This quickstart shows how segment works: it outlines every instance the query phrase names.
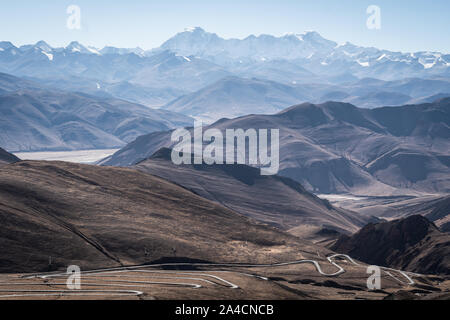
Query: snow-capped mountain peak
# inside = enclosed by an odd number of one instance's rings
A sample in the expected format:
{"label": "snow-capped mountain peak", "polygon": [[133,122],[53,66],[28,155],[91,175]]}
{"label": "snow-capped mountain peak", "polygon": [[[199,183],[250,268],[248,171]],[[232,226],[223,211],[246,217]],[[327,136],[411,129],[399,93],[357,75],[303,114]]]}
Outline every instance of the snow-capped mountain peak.
{"label": "snow-capped mountain peak", "polygon": [[70,43],[65,49],[71,52],[82,52],[88,50],[78,42],[76,41],[74,41]]}
{"label": "snow-capped mountain peak", "polygon": [[44,41],[42,40],[38,42],[34,45],[34,47],[46,52],[50,52],[54,49]]}
{"label": "snow-capped mountain peak", "polygon": [[304,58],[319,51],[330,51],[337,45],[335,42],[325,39],[318,33],[314,31],[309,31],[299,34],[291,33],[278,37],[272,35],[264,34],[257,36],[251,35],[243,39],[225,39],[218,36],[217,34],[208,32],[199,27],[188,28],[183,32],[177,34],[165,42],[161,47],[161,49],[173,51],[185,56],[195,55],[206,58],[215,57],[219,56],[223,58],[250,58],[260,62],[263,56],[267,60],[289,58]]}
{"label": "snow-capped mountain peak", "polygon": [[[72,42],[64,48],[53,48],[43,41],[30,45],[15,47],[11,42],[0,42],[0,54],[5,66],[3,71],[20,64],[22,58],[27,66],[36,59],[37,67],[41,62],[44,54],[55,68],[66,65],[66,61],[73,59],[81,64],[91,62],[86,56],[92,56],[96,64],[103,63],[106,67],[111,64],[112,55],[133,55],[122,60],[136,72],[140,72],[142,66],[149,65],[148,70],[142,71],[142,79],[146,78],[145,74],[157,67],[161,71],[167,72],[180,67],[195,70],[187,73],[197,77],[210,67],[222,76],[231,74],[244,75],[250,74],[269,79],[273,76],[276,80],[291,83],[300,83],[303,76],[317,79],[321,77],[339,79],[341,75],[352,75],[348,79],[353,79],[369,77],[390,80],[408,77],[427,77],[438,76],[447,77],[450,73],[450,54],[428,51],[409,53],[397,52],[370,47],[363,47],[347,42],[340,44],[322,37],[318,32],[310,31],[299,33],[290,33],[279,36],[265,34],[248,36],[241,39],[225,39],[214,33],[210,33],[199,27],[186,29],[166,41],[161,47],[146,51],[139,48],[132,49],[108,47],[99,50],[95,47],[85,46],[76,41]],[[100,60],[96,57],[104,56]],[[443,92],[450,91],[446,88]]]}
{"label": "snow-capped mountain peak", "polygon": [[450,55],[428,52],[408,53],[396,52],[369,47],[362,47],[349,42],[340,44],[322,37],[317,31],[308,31],[300,33],[288,33],[279,37],[271,35],[263,34],[258,36],[250,35],[242,39],[224,39],[214,33],[210,33],[197,26],[196,28],[189,28],[166,41],[159,49],[169,50],[183,56],[194,56],[212,61],[220,65],[238,64],[242,66],[244,60],[248,63],[265,63],[278,60],[291,61],[303,61],[300,66],[305,68],[314,73],[339,74],[350,72],[357,76],[381,77],[386,79],[395,78],[394,73],[398,72],[405,75],[422,71],[444,73],[450,65]]}
{"label": "snow-capped mountain peak", "polygon": [[200,27],[188,27],[184,29],[184,32],[192,32],[190,33],[195,32],[202,33],[206,31]]}
{"label": "snow-capped mountain peak", "polygon": [[92,54],[100,55],[101,54],[99,50],[97,48],[90,46],[87,47],[83,45],[76,41],[72,41],[65,49],[65,50],[71,53],[75,53]]}

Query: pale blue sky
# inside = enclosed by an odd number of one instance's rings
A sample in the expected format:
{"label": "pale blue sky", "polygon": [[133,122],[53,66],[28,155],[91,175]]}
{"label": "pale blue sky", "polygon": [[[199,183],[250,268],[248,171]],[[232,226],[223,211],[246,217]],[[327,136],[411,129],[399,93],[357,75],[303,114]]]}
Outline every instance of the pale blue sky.
{"label": "pale blue sky", "polygon": [[[339,43],[347,41],[360,45],[400,51],[411,51],[432,50],[450,53],[450,0],[370,0],[229,0],[225,1],[207,0],[167,0],[163,1],[141,0],[113,1],[109,0],[16,0],[14,1],[2,1],[0,9],[0,40],[12,41],[16,45],[34,43],[43,39],[53,46],[64,46],[75,40],[87,45],[99,47],[110,45],[121,47],[140,47],[150,49],[158,46],[170,37],[187,27],[198,26],[226,38],[243,38],[251,34],[264,34],[282,35],[288,32],[300,33],[306,30],[315,30],[325,37]],[[81,8],[81,30],[70,30],[66,28],[67,7],[73,3]],[[366,8],[373,3],[381,8],[381,30],[369,30],[366,26],[367,15]]]}

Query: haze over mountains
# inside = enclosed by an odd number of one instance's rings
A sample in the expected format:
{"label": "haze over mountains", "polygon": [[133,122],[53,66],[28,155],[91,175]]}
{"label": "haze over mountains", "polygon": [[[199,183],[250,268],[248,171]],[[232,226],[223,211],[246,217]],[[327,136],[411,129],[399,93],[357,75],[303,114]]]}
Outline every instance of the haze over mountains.
{"label": "haze over mountains", "polygon": [[[433,101],[440,97],[450,96],[450,54],[431,52],[402,53],[372,48],[361,47],[348,43],[341,45],[323,38],[317,32],[308,32],[277,37],[269,35],[251,36],[241,40],[235,39],[227,40],[199,28],[193,28],[177,34],[155,49],[146,51],[138,48],[128,49],[109,47],[98,49],[73,42],[64,48],[53,48],[43,41],[30,45],[15,47],[11,42],[0,42],[0,72],[51,84],[55,88],[71,91],[78,91],[103,97],[118,98],[152,107],[177,109],[186,115],[213,121],[223,116],[234,117],[256,112],[267,114],[282,110],[290,105],[304,102],[321,103],[332,100],[352,103],[359,107],[380,107]],[[241,91],[232,89],[241,86]],[[218,96],[223,97],[219,104]]]}
{"label": "haze over mountains", "polygon": [[191,124],[191,119],[185,116],[162,110],[155,110],[144,106],[113,98],[103,98],[82,93],[50,89],[41,85],[5,74],[0,74],[0,88],[3,92],[0,96],[0,145],[10,151],[103,149],[120,147],[133,140],[143,134]]}
{"label": "haze over mountains", "polygon": [[210,122],[226,117],[236,117],[245,114],[265,114],[276,113],[284,108],[284,107],[307,99],[305,95],[302,93],[303,89],[295,88],[291,86],[269,81],[254,79],[246,79],[235,77],[227,77],[211,85],[196,92],[181,97],[164,106],[165,109],[189,115]]}
{"label": "haze over mountains", "polygon": [[[382,195],[415,194],[419,192],[437,192],[448,193],[450,189],[449,176],[450,99],[443,99],[433,103],[420,105],[371,109],[361,109],[349,104],[333,102],[317,105],[307,103],[294,106],[274,115],[250,115],[230,120],[224,118],[207,128],[227,129],[240,128],[245,130],[251,128],[280,128],[280,175],[289,177],[299,182],[308,190],[317,193],[350,193],[362,195]],[[175,144],[170,141],[171,131],[142,136],[101,163],[109,165],[129,166],[149,157],[162,147],[170,147]]]}
{"label": "haze over mountains", "polygon": [[343,84],[305,83],[299,84],[285,84],[267,80],[263,80],[255,78],[247,79],[236,77],[227,77],[195,92],[182,96],[167,104],[162,108],[185,114],[211,123],[225,117],[232,118],[249,114],[270,114],[279,112],[288,106],[302,102],[321,103],[332,101],[338,101],[347,102],[363,108],[373,108],[379,106],[400,106],[409,103],[417,103],[434,102],[440,98],[449,97],[450,93],[442,93],[450,91],[450,81],[413,78],[393,81],[384,81],[367,78]]}
{"label": "haze over mountains", "polygon": [[85,47],[78,43],[72,43],[65,48],[52,48],[44,42],[40,42],[34,45],[17,48],[10,43],[0,42],[0,72],[7,73],[36,80],[48,80],[58,87],[73,91],[83,91],[91,94],[110,95],[120,98],[132,98],[134,102],[144,103],[150,106],[160,106],[166,103],[187,91],[197,90],[230,74],[225,69],[211,62],[200,59],[183,57],[169,51],[161,52],[147,56],[138,55],[127,50],[106,50],[103,55],[99,50]]}

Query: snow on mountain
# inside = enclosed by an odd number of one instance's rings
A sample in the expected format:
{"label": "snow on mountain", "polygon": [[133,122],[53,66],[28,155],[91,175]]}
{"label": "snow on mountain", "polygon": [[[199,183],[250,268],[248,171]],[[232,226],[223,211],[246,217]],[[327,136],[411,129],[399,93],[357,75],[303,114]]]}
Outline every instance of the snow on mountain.
{"label": "snow on mountain", "polygon": [[42,55],[43,54],[50,60],[48,61],[53,61],[53,54],[42,51]]}
{"label": "snow on mountain", "polygon": [[216,34],[207,32],[200,27],[196,27],[177,34],[165,42],[159,49],[170,50],[184,56],[194,55],[204,59],[208,59],[218,64],[227,65],[237,61],[242,64],[245,60],[264,62],[281,59],[291,61],[296,61],[297,65],[305,68],[314,73],[332,75],[336,75],[350,71],[354,74],[361,77],[377,77],[387,80],[391,80],[402,77],[427,75],[445,72],[450,65],[450,56],[436,52],[425,52],[407,53],[382,50],[372,47],[362,47],[349,43],[339,44],[324,38],[318,33],[314,31],[310,31],[298,34],[289,33],[279,37],[264,34],[259,36],[251,35],[243,39],[223,39]]}
{"label": "snow on mountain", "polygon": [[139,56],[144,56],[146,51],[139,47],[133,48],[118,48],[110,46],[105,46],[104,48],[99,51],[102,54],[117,54],[121,55],[126,54],[133,53]]}
{"label": "snow on mountain", "polygon": [[[225,39],[214,33],[208,32],[199,27],[186,29],[169,39],[158,48],[146,51],[140,48],[119,48],[108,46],[100,50],[94,47],[83,45],[75,41],[62,48],[53,48],[43,41],[18,48],[9,42],[0,42],[0,72],[21,76],[48,79],[64,79],[78,77],[93,81],[92,88],[96,88],[95,84],[104,82],[113,83],[128,82],[137,87],[146,87],[150,93],[156,88],[173,92],[194,92],[227,76],[237,76],[243,78],[255,78],[274,81],[284,84],[327,83],[338,84],[365,78],[373,78],[389,81],[411,78],[450,78],[450,54],[424,51],[405,53],[360,46],[347,42],[340,44],[325,38],[315,31],[309,31],[301,33],[290,33],[278,36],[264,34],[256,36],[252,35],[242,39]],[[143,103],[150,98],[146,93],[143,101],[141,96],[137,101]],[[450,92],[446,89],[440,92]]]}
{"label": "snow on mountain", "polygon": [[91,46],[86,47],[75,41],[73,42],[72,42],[64,49],[69,52],[74,53],[93,54],[100,55],[100,52],[95,48]]}
{"label": "snow on mountain", "polygon": [[287,59],[303,58],[310,55],[318,51],[329,51],[337,45],[332,41],[327,40],[323,38],[316,32],[308,32],[301,34],[288,34],[282,37],[278,38],[274,36],[265,34],[258,36],[251,35],[242,40],[236,39],[225,40],[214,33],[207,32],[200,27],[196,27],[187,30],[176,35],[164,43],[160,48],[173,51],[186,56],[195,55],[205,58],[216,57],[220,57],[237,59],[243,57],[261,60],[263,58],[267,60],[280,58]]}
{"label": "snow on mountain", "polygon": [[40,41],[38,42],[34,45],[34,47],[39,49],[43,51],[49,53],[47,52],[52,52],[53,48],[44,41]]}

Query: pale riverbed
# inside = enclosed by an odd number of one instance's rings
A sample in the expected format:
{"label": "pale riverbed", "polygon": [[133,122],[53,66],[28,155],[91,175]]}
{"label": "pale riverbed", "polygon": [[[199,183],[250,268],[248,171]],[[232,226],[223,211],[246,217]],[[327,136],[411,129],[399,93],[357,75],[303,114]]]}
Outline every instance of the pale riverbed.
{"label": "pale riverbed", "polygon": [[13,153],[22,160],[34,160],[57,161],[61,161],[77,163],[89,164],[94,163],[115,153],[118,149],[101,149],[99,150],[86,150],[68,151],[46,152],[25,152]]}

